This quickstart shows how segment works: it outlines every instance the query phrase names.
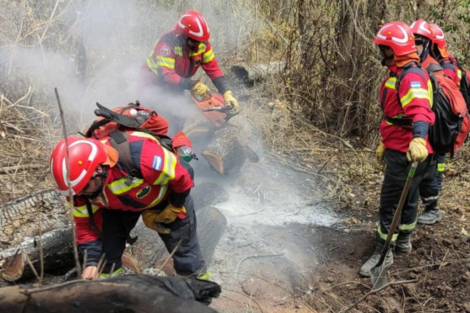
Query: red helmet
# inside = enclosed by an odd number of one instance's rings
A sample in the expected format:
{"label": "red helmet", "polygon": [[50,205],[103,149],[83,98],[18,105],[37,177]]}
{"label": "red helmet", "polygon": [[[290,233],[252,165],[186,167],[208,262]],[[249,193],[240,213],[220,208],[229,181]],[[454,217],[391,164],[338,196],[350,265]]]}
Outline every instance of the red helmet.
{"label": "red helmet", "polygon": [[196,41],[203,42],[209,40],[210,36],[210,32],[206,21],[203,15],[198,12],[193,10],[189,10],[183,14],[176,24],[174,29],[177,34],[183,34],[188,37]]}
{"label": "red helmet", "polygon": [[410,25],[410,28],[414,35],[420,35],[429,39],[432,40],[432,33],[431,29],[430,24],[423,19],[418,19]]}
{"label": "red helmet", "polygon": [[432,33],[432,37],[431,39],[433,43],[437,44],[440,49],[446,48],[447,46],[446,39],[445,41],[444,33],[440,27],[436,24],[430,24],[431,31]]}
{"label": "red helmet", "polygon": [[[94,172],[98,165],[104,163],[108,160],[107,148],[97,140],[89,138],[74,137],[70,136],[67,138],[68,144],[68,149],[70,161],[70,171],[69,178],[72,191],[76,194],[83,190],[93,176]],[[67,176],[66,151],[65,139],[62,139],[51,153],[50,162],[50,167],[52,175],[60,193],[66,196],[68,195]]]}
{"label": "red helmet", "polygon": [[406,55],[411,53],[416,52],[416,47],[413,34],[409,27],[405,23],[399,22],[389,22],[381,27],[377,34],[374,38],[373,42],[380,45],[388,46],[393,50],[395,55],[399,56]]}

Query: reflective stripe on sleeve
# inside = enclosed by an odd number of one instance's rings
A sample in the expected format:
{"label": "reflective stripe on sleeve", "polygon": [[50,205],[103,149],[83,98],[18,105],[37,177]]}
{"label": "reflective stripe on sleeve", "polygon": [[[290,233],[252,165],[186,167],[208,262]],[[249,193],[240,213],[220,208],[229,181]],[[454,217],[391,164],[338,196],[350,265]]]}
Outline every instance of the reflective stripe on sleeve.
{"label": "reflective stripe on sleeve", "polygon": [[167,150],[163,148],[164,156],[164,166],[160,175],[157,179],[153,184],[154,185],[166,185],[170,180],[174,179],[176,172],[176,168],[177,160],[175,155]]}
{"label": "reflective stripe on sleeve", "polygon": [[390,89],[394,89],[395,91],[396,87],[396,83],[397,79],[396,77],[391,77],[386,81],[385,86],[386,87]]}
{"label": "reflective stripe on sleeve", "polygon": [[[74,207],[73,213],[74,217],[81,218],[88,218],[89,216],[88,212],[87,207],[86,205],[82,205],[84,206]],[[97,206],[92,204],[92,210],[93,214],[100,208]]]}
{"label": "reflective stripe on sleeve", "polygon": [[401,98],[400,97],[400,101],[403,108],[404,107],[410,103],[410,102],[416,98],[423,99],[427,99],[431,102],[432,99],[429,98],[430,95],[427,93],[429,92],[422,88],[410,88],[406,95]]}
{"label": "reflective stripe on sleeve", "polygon": [[165,67],[170,69],[174,69],[175,67],[175,59],[173,58],[165,57],[161,56],[157,56],[156,60],[157,60],[156,64],[161,67]]}
{"label": "reflective stripe on sleeve", "polygon": [[213,60],[215,56],[213,51],[211,48],[208,52],[204,53],[202,63],[208,63]]}

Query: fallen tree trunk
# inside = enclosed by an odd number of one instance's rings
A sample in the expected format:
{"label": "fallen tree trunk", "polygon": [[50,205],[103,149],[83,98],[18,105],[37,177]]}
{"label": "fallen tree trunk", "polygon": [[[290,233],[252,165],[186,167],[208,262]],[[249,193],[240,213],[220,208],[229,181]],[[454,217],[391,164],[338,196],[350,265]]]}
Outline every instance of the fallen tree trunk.
{"label": "fallen tree trunk", "polygon": [[241,168],[247,159],[253,162],[258,162],[259,158],[255,151],[256,151],[260,142],[259,130],[248,120],[241,116],[237,115],[228,120],[226,124],[221,128],[217,130],[213,127],[211,129],[209,120],[204,121],[203,119],[188,122],[185,126],[185,134],[192,140],[198,142],[209,138],[209,142],[205,145],[205,149],[201,153],[215,171],[222,175],[233,173],[237,173]]}
{"label": "fallen tree trunk", "polygon": [[226,125],[217,131],[213,139],[201,153],[207,160],[213,169],[222,175],[231,173],[238,173],[241,168],[247,159],[257,163],[259,159],[255,151],[259,143],[259,136],[257,128],[248,120],[240,116],[235,116],[228,121]]}
{"label": "fallen tree trunk", "polygon": [[0,313],[53,313],[123,312],[184,313],[206,313],[217,312],[201,303],[209,304],[212,298],[217,297],[221,291],[220,286],[212,282],[180,277],[155,277],[143,275],[127,275],[127,276],[112,278],[104,280],[90,281],[81,280],[50,286],[36,288],[8,287],[0,289]]}
{"label": "fallen tree trunk", "polygon": [[[157,233],[149,229],[140,221],[132,232],[132,236],[138,236],[138,241],[127,250],[132,259],[137,261],[139,270],[150,268],[159,267],[159,264],[163,264],[169,255],[163,243],[159,238]],[[201,251],[204,259],[205,259],[208,267],[217,245],[227,225],[227,220],[219,210],[215,208],[210,207],[197,210],[196,214],[197,218],[197,231],[201,247]],[[172,274],[171,271],[166,274]]]}
{"label": "fallen tree trunk", "polygon": [[72,246],[72,235],[70,231],[70,225],[65,207],[58,193],[54,190],[46,190],[0,205],[0,267],[1,277],[7,281],[14,281],[32,276],[33,272],[28,264],[29,261],[35,267],[36,272],[40,273],[41,245],[45,270],[66,268],[73,265]]}

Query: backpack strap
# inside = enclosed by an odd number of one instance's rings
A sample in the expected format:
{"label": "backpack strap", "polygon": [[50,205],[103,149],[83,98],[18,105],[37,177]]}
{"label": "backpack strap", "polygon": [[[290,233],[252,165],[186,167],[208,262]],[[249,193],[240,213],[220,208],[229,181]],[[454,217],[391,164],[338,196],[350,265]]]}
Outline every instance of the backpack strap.
{"label": "backpack strap", "polygon": [[[442,67],[440,64],[432,63],[434,64],[430,64],[427,69],[426,69],[428,73],[432,73],[437,71],[441,71],[446,68],[448,68],[450,67],[446,67],[446,65],[445,63]],[[448,65],[449,65],[453,68],[455,67],[451,64],[447,64]]]}
{"label": "backpack strap", "polygon": [[91,203],[88,198],[85,198],[87,211],[89,216],[89,224],[90,228],[96,232],[100,238],[101,239],[103,239],[102,232],[99,230],[94,221],[94,216]]}
{"label": "backpack strap", "polygon": [[110,138],[109,141],[112,147],[117,150],[119,155],[119,159],[118,163],[122,165],[124,171],[128,173],[128,178],[125,183],[128,187],[136,177],[142,178],[142,175],[138,169],[136,168],[131,155],[130,147],[128,139],[130,135],[126,132],[121,132],[117,130],[109,134]]}

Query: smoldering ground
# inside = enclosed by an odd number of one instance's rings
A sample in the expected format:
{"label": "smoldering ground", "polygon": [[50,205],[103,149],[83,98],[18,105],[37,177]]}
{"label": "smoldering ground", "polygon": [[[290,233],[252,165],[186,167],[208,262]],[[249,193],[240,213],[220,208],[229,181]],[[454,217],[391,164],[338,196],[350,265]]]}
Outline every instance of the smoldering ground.
{"label": "smoldering ground", "polygon": [[[43,1],[39,4],[31,0],[20,4],[2,0],[2,28],[0,63],[2,79],[2,93],[8,93],[14,102],[26,93],[19,86],[26,88],[31,85],[36,93],[45,95],[48,103],[40,103],[41,97],[33,98],[31,106],[48,105],[50,115],[58,115],[54,94],[54,87],[58,88],[65,110],[66,118],[71,124],[70,133],[84,129],[94,118],[95,101],[111,108],[138,100],[144,105],[150,107],[171,120],[173,115],[184,119],[201,114],[187,96],[179,99],[166,97],[163,92],[154,87],[144,88],[139,84],[140,70],[159,35],[172,28],[176,20],[185,11],[193,8],[205,14],[211,30],[211,43],[224,70],[235,62],[234,55],[248,55],[246,48],[253,30],[262,31],[261,22],[253,17],[255,13],[251,7],[237,1],[180,1],[176,4],[169,1],[126,1],[122,0],[84,1]],[[257,253],[263,255],[282,255],[282,263],[296,265],[301,272],[307,267],[311,251],[305,254],[307,243],[295,244],[296,236],[286,237],[286,231],[301,229],[312,223],[330,225],[336,221],[327,210],[319,210],[308,202],[308,189],[316,183],[312,177],[297,177],[295,172],[289,171],[278,161],[261,156],[260,164],[250,164],[243,169],[243,173],[235,177],[222,178],[211,172],[204,160],[194,163],[197,171],[196,185],[206,181],[215,180],[229,191],[229,199],[216,205],[226,216],[229,223],[228,228],[215,255],[214,270],[214,279],[224,283],[226,287],[239,284],[245,280],[247,273],[253,278],[258,270],[265,268],[273,272],[282,270],[267,257],[266,263],[254,263],[256,268],[246,268],[249,264],[247,257]],[[203,79],[214,89],[201,69],[195,79]],[[60,128],[60,120],[56,119],[53,127]],[[14,84],[17,88],[15,96],[10,87]],[[297,188],[300,182],[306,188]]]}

